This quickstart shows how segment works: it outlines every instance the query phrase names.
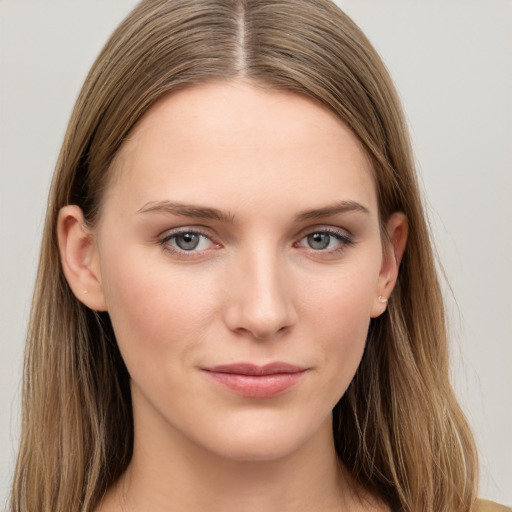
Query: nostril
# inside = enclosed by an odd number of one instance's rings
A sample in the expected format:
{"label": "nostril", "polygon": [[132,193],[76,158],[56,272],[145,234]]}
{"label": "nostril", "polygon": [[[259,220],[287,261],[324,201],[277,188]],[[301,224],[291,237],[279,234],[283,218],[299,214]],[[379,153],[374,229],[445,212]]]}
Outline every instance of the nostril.
{"label": "nostril", "polygon": [[264,341],[277,335],[281,335],[288,331],[289,327],[290,326],[285,326],[278,328],[276,331],[267,333],[268,334],[260,334],[253,332],[252,331],[252,336],[258,341]]}

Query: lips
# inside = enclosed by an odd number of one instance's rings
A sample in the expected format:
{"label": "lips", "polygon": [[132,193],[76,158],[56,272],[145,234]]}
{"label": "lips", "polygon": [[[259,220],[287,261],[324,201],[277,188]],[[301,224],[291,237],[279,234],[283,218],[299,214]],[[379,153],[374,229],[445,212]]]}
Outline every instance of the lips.
{"label": "lips", "polygon": [[206,374],[218,384],[242,396],[250,398],[270,398],[279,395],[297,384],[303,377],[307,370],[297,366],[282,362],[274,362],[269,364],[261,366],[248,363],[239,363],[209,367],[202,369]]}

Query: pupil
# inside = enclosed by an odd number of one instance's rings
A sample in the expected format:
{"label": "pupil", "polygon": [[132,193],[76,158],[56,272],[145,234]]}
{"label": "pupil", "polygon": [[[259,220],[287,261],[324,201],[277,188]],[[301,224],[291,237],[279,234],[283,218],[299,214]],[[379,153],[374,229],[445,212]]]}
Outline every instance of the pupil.
{"label": "pupil", "polygon": [[193,250],[198,246],[199,242],[199,236],[193,233],[186,233],[176,236],[176,243],[179,248],[183,250]]}
{"label": "pupil", "polygon": [[323,250],[327,248],[330,242],[330,235],[323,233],[315,233],[308,236],[308,243],[311,248],[318,250]]}

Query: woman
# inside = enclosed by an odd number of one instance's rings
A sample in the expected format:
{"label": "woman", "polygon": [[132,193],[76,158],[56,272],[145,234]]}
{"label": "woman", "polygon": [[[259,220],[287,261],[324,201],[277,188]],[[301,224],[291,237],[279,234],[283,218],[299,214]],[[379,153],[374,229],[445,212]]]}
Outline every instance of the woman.
{"label": "woman", "polygon": [[13,491],[12,510],[260,510],[472,510],[476,499],[476,459],[472,438],[449,385],[443,308],[404,123],[392,84],[380,60],[358,28],[331,3],[295,1],[280,2],[142,2],[115,32],[90,72],[71,119],[52,187],[27,349],[23,435]]}

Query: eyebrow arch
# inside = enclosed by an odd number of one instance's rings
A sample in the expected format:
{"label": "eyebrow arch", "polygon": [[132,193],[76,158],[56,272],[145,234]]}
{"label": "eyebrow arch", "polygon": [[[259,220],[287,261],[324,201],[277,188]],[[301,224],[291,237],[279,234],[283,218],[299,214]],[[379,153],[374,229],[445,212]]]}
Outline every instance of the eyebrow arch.
{"label": "eyebrow arch", "polygon": [[199,205],[194,205],[170,201],[150,201],[140,208],[136,213],[148,213],[153,212],[170,214],[179,216],[217,220],[218,221],[228,223],[232,223],[234,219],[233,215],[214,208],[207,207]]}
{"label": "eyebrow arch", "polygon": [[331,216],[338,214],[347,212],[358,211],[367,214],[371,212],[363,205],[354,201],[348,200],[344,201],[341,201],[332,205],[317,209],[309,210],[299,213],[296,217],[296,221],[298,222]]}

